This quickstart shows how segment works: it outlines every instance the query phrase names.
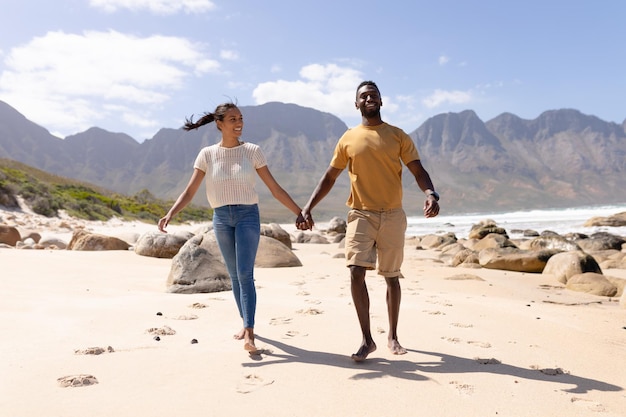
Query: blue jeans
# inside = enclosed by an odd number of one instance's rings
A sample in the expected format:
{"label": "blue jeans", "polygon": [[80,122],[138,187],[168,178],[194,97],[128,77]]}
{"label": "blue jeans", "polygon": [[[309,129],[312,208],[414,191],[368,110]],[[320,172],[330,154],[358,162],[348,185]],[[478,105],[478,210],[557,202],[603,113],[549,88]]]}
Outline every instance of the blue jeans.
{"label": "blue jeans", "polygon": [[254,328],[256,304],[256,292],[254,278],[254,265],[260,238],[260,219],[258,205],[253,205],[229,205],[216,208],[213,215],[213,227],[218,245],[225,261],[232,285],[232,289],[239,312],[243,320],[243,328]]}

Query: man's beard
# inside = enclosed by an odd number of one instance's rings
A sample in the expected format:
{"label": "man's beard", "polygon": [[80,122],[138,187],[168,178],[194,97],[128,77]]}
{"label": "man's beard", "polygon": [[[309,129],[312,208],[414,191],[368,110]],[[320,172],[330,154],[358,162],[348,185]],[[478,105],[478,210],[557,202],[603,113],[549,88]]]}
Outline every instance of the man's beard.
{"label": "man's beard", "polygon": [[361,114],[367,118],[373,118],[379,116],[380,116],[380,107],[376,106],[375,108],[363,108],[362,112],[363,113]]}

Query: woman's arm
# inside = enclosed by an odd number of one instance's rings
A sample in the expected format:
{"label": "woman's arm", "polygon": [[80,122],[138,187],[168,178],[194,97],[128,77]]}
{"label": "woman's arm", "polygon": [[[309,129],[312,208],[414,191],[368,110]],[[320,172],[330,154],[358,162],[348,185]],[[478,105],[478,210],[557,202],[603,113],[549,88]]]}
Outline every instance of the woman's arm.
{"label": "woman's arm", "polygon": [[181,194],[165,216],[158,221],[158,227],[160,231],[165,232],[165,229],[173,217],[185,207],[193,199],[204,178],[205,174],[202,170],[195,168],[190,180],[185,189]]}
{"label": "woman's arm", "polygon": [[273,197],[275,198],[293,213],[297,216],[296,225],[304,223],[300,206],[298,206],[288,193],[280,186],[271,173],[267,165],[257,169],[257,172],[259,176],[271,192]]}

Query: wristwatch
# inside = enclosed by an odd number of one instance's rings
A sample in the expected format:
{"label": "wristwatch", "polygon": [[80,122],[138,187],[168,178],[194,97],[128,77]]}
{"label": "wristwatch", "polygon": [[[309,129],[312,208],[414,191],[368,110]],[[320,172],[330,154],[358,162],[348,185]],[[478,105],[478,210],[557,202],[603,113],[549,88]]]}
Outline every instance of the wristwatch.
{"label": "wristwatch", "polygon": [[436,191],[432,191],[432,189],[427,195],[427,196],[431,196],[432,195],[436,201],[439,201],[440,197],[438,193]]}

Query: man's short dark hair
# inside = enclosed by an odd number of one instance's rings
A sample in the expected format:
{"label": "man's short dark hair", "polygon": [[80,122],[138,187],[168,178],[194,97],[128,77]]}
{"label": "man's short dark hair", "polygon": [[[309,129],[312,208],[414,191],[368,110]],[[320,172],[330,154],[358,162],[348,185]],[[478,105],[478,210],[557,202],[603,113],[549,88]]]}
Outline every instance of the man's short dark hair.
{"label": "man's short dark hair", "polygon": [[375,88],[378,92],[380,95],[380,91],[378,87],[374,81],[368,80],[369,81],[365,81],[361,82],[357,88],[356,93],[358,97],[358,91],[364,86],[371,86]]}

